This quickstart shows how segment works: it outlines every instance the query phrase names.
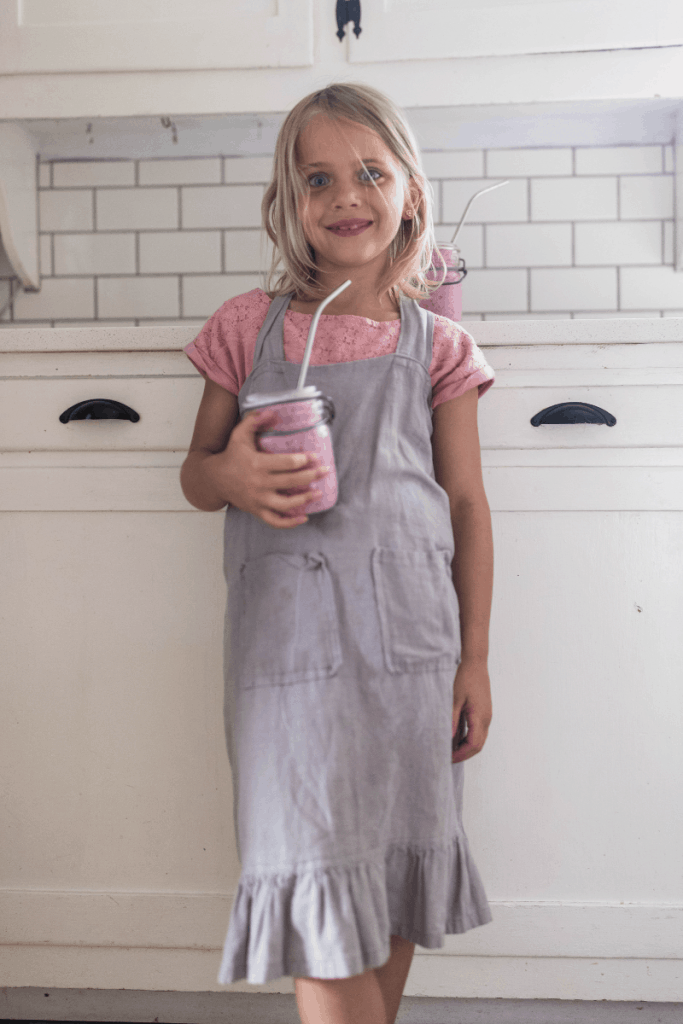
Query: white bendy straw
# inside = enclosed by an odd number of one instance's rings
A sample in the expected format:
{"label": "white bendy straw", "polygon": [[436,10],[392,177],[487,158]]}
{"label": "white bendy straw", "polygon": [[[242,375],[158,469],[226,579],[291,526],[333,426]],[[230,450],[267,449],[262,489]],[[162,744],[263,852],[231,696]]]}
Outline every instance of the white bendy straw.
{"label": "white bendy straw", "polygon": [[508,178],[507,180],[501,181],[479,191],[472,196],[467,204],[451,240],[450,244],[453,245],[458,234],[464,222],[465,218],[472,203],[477,197],[487,192],[495,189],[510,182]]}
{"label": "white bendy straw", "polygon": [[334,291],[327,296],[319,305],[316,310],[310,327],[296,390],[301,392],[304,388],[317,325],[321,314],[324,308],[338,295],[352,283],[350,279],[348,279]]}

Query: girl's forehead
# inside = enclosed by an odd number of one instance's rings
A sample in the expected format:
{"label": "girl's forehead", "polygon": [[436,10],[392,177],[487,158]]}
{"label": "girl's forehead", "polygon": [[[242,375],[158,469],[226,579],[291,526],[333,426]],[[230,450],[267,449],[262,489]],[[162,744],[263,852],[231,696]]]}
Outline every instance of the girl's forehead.
{"label": "girl's forehead", "polygon": [[305,164],[320,162],[329,162],[340,156],[350,159],[382,158],[396,162],[393,153],[376,132],[364,125],[344,120],[334,121],[322,114],[317,114],[307,123],[298,136],[296,148],[298,162]]}

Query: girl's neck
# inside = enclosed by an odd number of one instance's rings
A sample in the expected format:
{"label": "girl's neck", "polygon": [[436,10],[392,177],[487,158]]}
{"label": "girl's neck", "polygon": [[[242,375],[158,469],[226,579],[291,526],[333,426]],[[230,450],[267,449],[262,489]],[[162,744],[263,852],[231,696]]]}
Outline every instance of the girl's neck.
{"label": "girl's neck", "polygon": [[[351,285],[325,307],[323,315],[354,315],[377,321],[390,321],[400,319],[399,307],[387,292],[380,297],[361,282],[352,281]],[[314,313],[323,298],[307,299],[293,298],[288,306],[291,311],[310,314]],[[341,284],[348,278],[340,277],[339,281],[329,282],[328,294]]]}

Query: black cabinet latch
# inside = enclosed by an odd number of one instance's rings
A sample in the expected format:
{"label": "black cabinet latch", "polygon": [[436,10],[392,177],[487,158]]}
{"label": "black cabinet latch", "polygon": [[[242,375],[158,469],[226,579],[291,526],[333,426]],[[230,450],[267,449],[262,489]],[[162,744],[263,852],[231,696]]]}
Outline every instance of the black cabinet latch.
{"label": "black cabinet latch", "polygon": [[353,22],[353,29],[354,35],[358,38],[362,30],[360,24],[361,17],[360,0],[337,0],[336,7],[336,17],[338,29],[336,34],[340,41],[345,37],[345,27],[349,22]]}

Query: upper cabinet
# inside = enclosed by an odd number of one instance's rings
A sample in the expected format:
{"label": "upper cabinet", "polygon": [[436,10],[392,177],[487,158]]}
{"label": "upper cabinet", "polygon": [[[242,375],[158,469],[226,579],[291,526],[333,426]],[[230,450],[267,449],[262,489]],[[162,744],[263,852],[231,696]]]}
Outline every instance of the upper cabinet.
{"label": "upper cabinet", "polygon": [[[670,97],[680,97],[683,61],[683,0],[457,0],[361,0],[360,5],[329,0],[0,0],[0,120],[22,120],[248,113],[282,113],[306,94],[332,81],[359,80],[382,90],[406,108]],[[349,22],[341,42],[337,34],[337,10],[352,14],[360,7],[360,27]]]}
{"label": "upper cabinet", "polygon": [[15,74],[67,72],[113,72],[249,68],[302,67],[313,63],[312,0],[121,0],[0,0],[0,74]]}
{"label": "upper cabinet", "polygon": [[381,0],[362,5],[362,32],[358,38],[352,37],[349,60],[354,63],[386,61],[508,55],[652,47],[683,43],[683,3],[679,0],[651,0],[646,4],[638,0],[479,0]]}

